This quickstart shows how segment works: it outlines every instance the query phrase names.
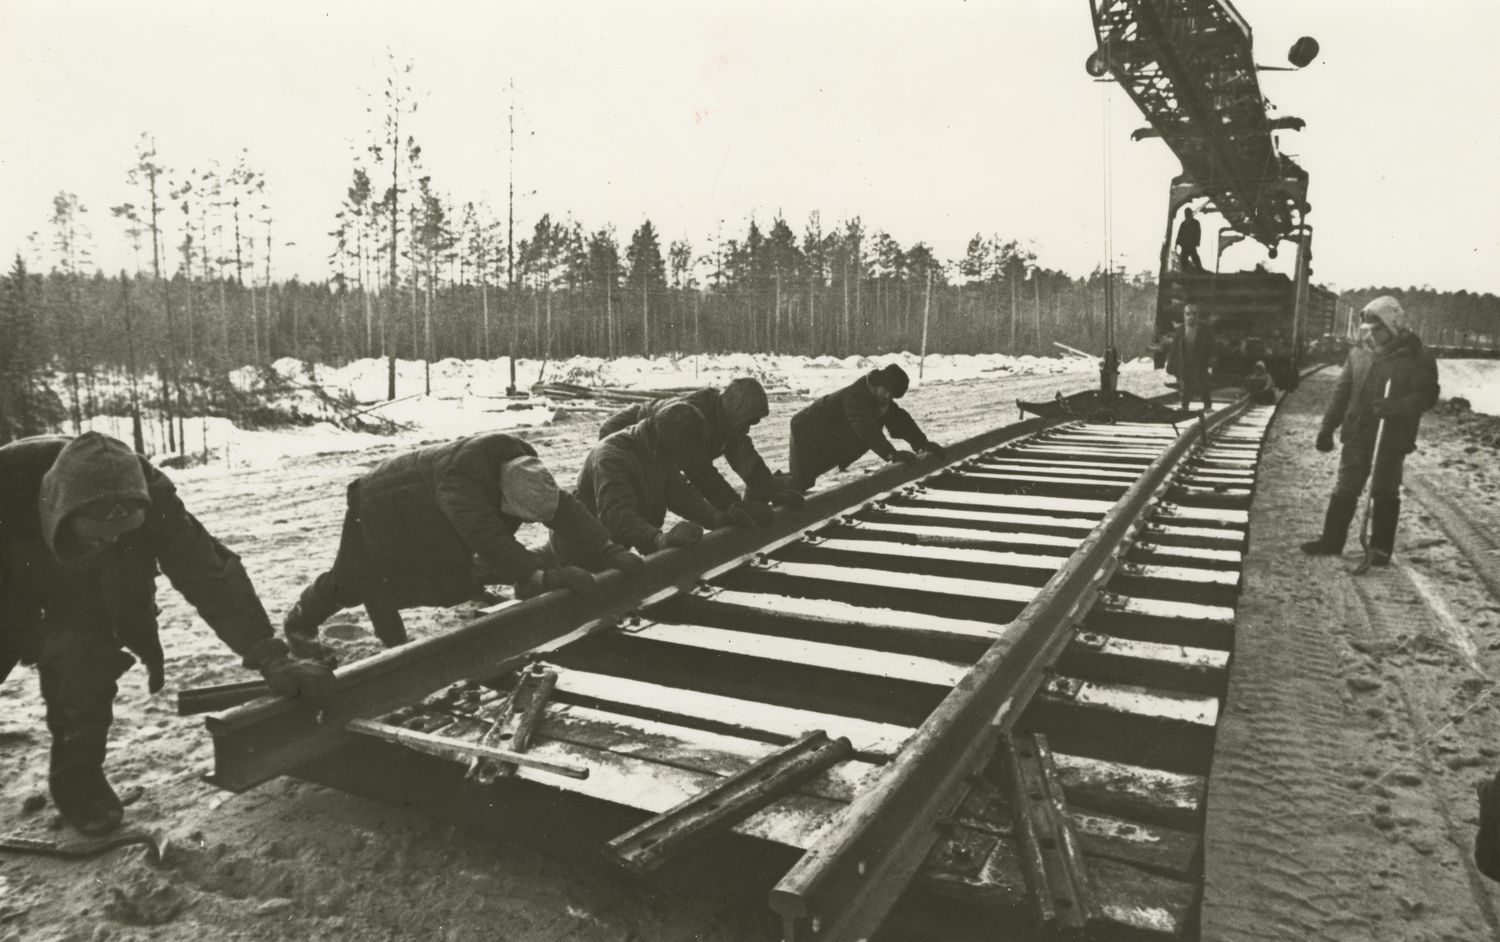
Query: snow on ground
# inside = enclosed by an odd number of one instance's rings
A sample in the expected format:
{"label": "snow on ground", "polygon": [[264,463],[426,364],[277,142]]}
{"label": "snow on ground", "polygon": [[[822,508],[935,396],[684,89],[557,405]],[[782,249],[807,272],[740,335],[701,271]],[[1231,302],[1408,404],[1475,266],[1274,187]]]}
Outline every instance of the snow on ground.
{"label": "snow on ground", "polygon": [[1443,399],[1461,398],[1469,400],[1473,411],[1500,416],[1500,360],[1470,359],[1443,359],[1438,362],[1439,376]]}
{"label": "snow on ground", "polygon": [[[348,393],[368,416],[388,420],[405,428],[394,436],[347,430],[329,421],[307,426],[268,430],[240,429],[224,418],[189,418],[185,424],[185,441],[179,451],[211,457],[200,467],[179,471],[188,478],[247,468],[271,466],[289,459],[368,449],[379,444],[408,445],[490,431],[533,429],[575,412],[598,412],[599,404],[537,396],[509,397],[510,360],[446,359],[430,364],[430,389],[423,361],[397,360],[396,398],[387,403],[388,365],[385,359],[366,358],[336,368],[285,358],[272,363],[272,369],[299,388],[295,402],[284,403],[303,415],[337,417],[314,392],[314,385],[335,397]],[[909,353],[839,358],[739,353],[692,356],[625,357],[612,360],[580,356],[558,361],[517,360],[516,388],[524,392],[540,382],[646,390],[665,390],[725,384],[740,376],[756,376],[774,397],[813,398],[843,386],[865,372],[890,363],[900,363],[912,377],[912,389],[984,378],[1066,376],[1093,377],[1098,361],[1078,356],[1044,358],[998,354],[918,356]],[[132,438],[128,418],[102,415],[91,420],[88,427],[128,441]],[[245,367],[231,376],[236,385],[248,389],[255,381],[255,370]],[[148,448],[161,460],[164,447],[151,447],[165,437],[148,423]],[[1123,371],[1149,373],[1153,366],[1147,357],[1122,365]]]}

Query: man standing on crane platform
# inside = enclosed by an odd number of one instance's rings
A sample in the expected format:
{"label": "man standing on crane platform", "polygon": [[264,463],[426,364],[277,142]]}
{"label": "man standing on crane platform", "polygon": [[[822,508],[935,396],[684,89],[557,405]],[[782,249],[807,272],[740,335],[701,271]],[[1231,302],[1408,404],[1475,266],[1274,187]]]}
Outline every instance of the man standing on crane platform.
{"label": "man standing on crane platform", "polygon": [[1192,209],[1184,209],[1184,219],[1178,229],[1176,244],[1182,269],[1186,273],[1203,273],[1204,269],[1198,254],[1198,249],[1201,239],[1201,227]]}

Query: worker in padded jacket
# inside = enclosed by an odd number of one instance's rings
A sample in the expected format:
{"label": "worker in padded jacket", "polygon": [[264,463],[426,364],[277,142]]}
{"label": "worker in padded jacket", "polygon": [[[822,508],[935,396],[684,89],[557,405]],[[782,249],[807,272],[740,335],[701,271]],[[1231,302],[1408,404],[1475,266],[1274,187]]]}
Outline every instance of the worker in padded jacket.
{"label": "worker in padded jacket", "polygon": [[0,447],[0,682],[20,662],[37,666],[51,740],[49,787],[56,807],[69,824],[89,835],[110,831],[122,821],[123,806],[103,771],[118,679],[139,659],[145,665],[152,694],[164,685],[164,654],[159,637],[155,596],[157,567],[223,641],[280,694],[322,699],[333,677],[323,665],[292,659],[274,631],[250,580],[235,554],[219,542],[187,511],[168,478],[122,442],[91,431],[77,437],[45,436],[23,439]]}
{"label": "worker in padded jacket", "polygon": [[887,437],[887,433],[908,443],[923,457],[942,454],[941,448],[928,440],[911,416],[893,401],[905,395],[909,385],[908,376],[900,366],[892,364],[861,377],[845,387],[818,399],[794,415],[791,421],[790,482],[792,487],[804,491],[811,488],[819,476],[835,467],[843,469],[870,450],[887,462],[914,462],[919,455],[894,447]]}
{"label": "worker in padded jacket", "polygon": [[771,518],[768,504],[801,507],[803,496],[775,480],[750,439],[749,430],[770,413],[765,390],[755,378],[743,377],[732,381],[722,390],[707,387],[679,397],[665,397],[631,405],[611,415],[600,427],[600,439],[655,415],[675,402],[690,402],[705,419],[708,427],[706,446],[702,456],[685,460],[680,468],[688,481],[717,509],[726,511],[742,503],[740,496],[717,469],[714,462],[722,456],[746,484],[743,505],[759,522],[768,523]]}
{"label": "worker in padded jacket", "polygon": [[[613,539],[644,554],[669,547],[686,547],[698,543],[706,529],[757,524],[755,517],[740,503],[727,510],[718,510],[685,478],[680,465],[701,458],[708,446],[709,424],[691,402],[677,401],[630,427],[613,433],[597,443],[586,458],[578,479],[577,498],[588,510],[596,514]],[[684,519],[663,531],[668,509]]]}
{"label": "worker in padded jacket", "polygon": [[[561,587],[585,594],[595,587],[594,573],[611,568],[630,574],[639,571],[645,562],[614,543],[592,514],[558,486],[529,443],[504,433],[486,433],[416,450],[385,461],[348,486],[346,516],[333,566],[307,586],[283,623],[294,652],[327,662],[332,656],[318,641],[319,626],[340,609],[363,604],[375,634],[388,648],[408,641],[400,610],[408,607],[457,605],[477,595],[485,584],[514,583],[518,599]],[[551,542],[541,551],[528,550],[515,537],[524,522],[543,522],[551,531]]]}
{"label": "worker in padded jacket", "polygon": [[1398,300],[1385,296],[1370,301],[1361,312],[1361,340],[1350,351],[1315,443],[1318,451],[1332,451],[1335,431],[1342,430],[1342,449],[1337,477],[1321,536],[1302,544],[1303,551],[1312,555],[1337,555],[1341,553],[1365,483],[1369,478],[1371,505],[1369,560],[1372,565],[1387,565],[1391,557],[1400,507],[1399,493],[1405,456],[1414,450],[1422,414],[1436,404],[1440,392],[1436,360],[1409,328]]}

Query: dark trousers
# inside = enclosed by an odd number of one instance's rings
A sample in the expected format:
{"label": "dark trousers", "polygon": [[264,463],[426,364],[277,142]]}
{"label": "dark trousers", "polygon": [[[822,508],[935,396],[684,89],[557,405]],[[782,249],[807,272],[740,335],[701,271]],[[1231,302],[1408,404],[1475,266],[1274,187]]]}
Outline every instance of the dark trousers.
{"label": "dark trousers", "polygon": [[56,623],[45,624],[33,635],[37,668],[46,709],[46,720],[52,739],[50,776],[55,786],[66,787],[71,779],[99,773],[104,763],[118,680],[135,662],[104,625]]}
{"label": "dark trousers", "polygon": [[809,490],[821,475],[836,467],[843,468],[857,460],[870,449],[861,442],[854,442],[841,447],[837,442],[830,442],[818,423],[804,420],[801,414],[793,417],[790,424],[789,473],[791,486],[799,490]]}
{"label": "dark trousers", "polygon": [[375,635],[388,646],[404,642],[407,637],[399,609],[383,580],[365,542],[357,510],[351,505],[346,512],[335,561],[332,568],[317,577],[301,594],[294,617],[289,618],[286,626],[288,633],[302,640],[316,641],[319,626],[339,610],[363,604]]}
{"label": "dark trousers", "polygon": [[1184,272],[1202,273],[1204,269],[1199,256],[1197,246],[1189,246],[1179,245],[1179,256]]}
{"label": "dark trousers", "polygon": [[1351,500],[1358,499],[1368,478],[1371,498],[1377,500],[1398,498],[1403,475],[1405,450],[1383,445],[1377,457],[1373,437],[1361,436],[1344,441],[1333,495]]}

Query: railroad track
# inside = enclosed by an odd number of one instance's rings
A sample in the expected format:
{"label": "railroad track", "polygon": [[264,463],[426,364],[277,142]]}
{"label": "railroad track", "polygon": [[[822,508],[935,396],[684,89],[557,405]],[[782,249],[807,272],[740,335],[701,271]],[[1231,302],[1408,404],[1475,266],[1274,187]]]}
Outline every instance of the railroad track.
{"label": "railroad track", "polygon": [[584,818],[575,809],[608,809],[624,833],[608,846],[618,862],[641,873],[702,863],[704,835],[724,831],[790,867],[769,892],[788,941],[869,938],[901,897],[943,939],[967,933],[1084,931],[1098,938],[1195,938],[1206,783],[1233,639],[1239,571],[1261,442],[1274,409],[1237,404],[1191,426],[1023,422],[956,445],[951,465],[887,471],[817,496],[770,531],[713,534],[698,551],[660,553],[637,580],[611,579],[601,596],[581,600],[562,592],[502,608],[459,630],[379,655],[339,671],[339,694],[323,714],[268,699],[211,718],[218,784],[238,791],[287,773],[473,824],[505,826],[507,817],[566,832]]}

